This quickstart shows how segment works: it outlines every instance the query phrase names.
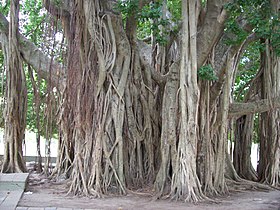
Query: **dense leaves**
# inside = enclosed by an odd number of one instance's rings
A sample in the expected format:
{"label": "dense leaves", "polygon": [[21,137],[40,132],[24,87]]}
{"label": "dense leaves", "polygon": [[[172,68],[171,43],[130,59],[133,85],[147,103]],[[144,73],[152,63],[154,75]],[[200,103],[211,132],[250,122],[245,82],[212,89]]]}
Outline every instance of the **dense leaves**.
{"label": "dense leaves", "polygon": [[209,64],[202,66],[198,71],[198,78],[203,79],[201,80],[205,80],[214,81],[218,79],[218,78],[215,74],[213,67]]}
{"label": "dense leaves", "polygon": [[121,12],[124,22],[132,15],[138,20],[137,35],[139,39],[146,39],[151,36],[155,37],[155,42],[161,45],[166,45],[168,37],[170,33],[178,33],[178,22],[180,21],[181,13],[181,1],[167,1],[167,8],[163,9],[163,0],[156,1],[152,1],[148,4],[146,4],[141,8],[139,8],[139,0],[130,0],[122,1],[124,0],[119,0],[116,7],[116,11]]}
{"label": "dense leaves", "polygon": [[239,102],[243,101],[244,97],[249,89],[249,88],[251,84],[250,83],[256,75],[260,67],[260,53],[259,44],[258,42],[254,42],[247,47],[242,56],[239,63],[238,70],[235,81],[234,88],[235,86],[234,92],[234,96],[235,100]]}
{"label": "dense leaves", "polygon": [[[255,32],[258,38],[267,39],[271,39],[271,45],[279,55],[280,52],[279,47],[280,43],[279,14],[272,13],[271,5],[269,0],[262,1],[246,0],[236,0],[226,5],[227,10],[231,13],[227,21],[227,26],[226,30],[231,33],[235,34],[235,37],[231,37],[231,40],[228,40],[228,44],[237,44],[243,41],[247,37],[248,33]],[[263,46],[260,42],[259,48],[263,50]]]}

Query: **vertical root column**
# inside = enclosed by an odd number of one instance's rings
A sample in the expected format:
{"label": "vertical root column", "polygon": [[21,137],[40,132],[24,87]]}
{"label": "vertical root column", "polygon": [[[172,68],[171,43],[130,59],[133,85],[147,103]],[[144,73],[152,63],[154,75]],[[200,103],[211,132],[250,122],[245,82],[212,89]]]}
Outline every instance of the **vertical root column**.
{"label": "vertical root column", "polygon": [[4,129],[5,147],[4,161],[3,163],[2,172],[12,173],[17,172],[26,172],[26,167],[23,158],[22,146],[26,125],[27,97],[27,93],[25,75],[22,64],[21,56],[18,47],[18,33],[19,21],[18,17],[19,13],[19,0],[12,0],[10,7],[9,40],[8,46],[3,46],[7,54],[5,56],[6,59],[5,62],[7,69],[7,90],[6,97],[7,101],[4,112],[5,116],[5,131]]}

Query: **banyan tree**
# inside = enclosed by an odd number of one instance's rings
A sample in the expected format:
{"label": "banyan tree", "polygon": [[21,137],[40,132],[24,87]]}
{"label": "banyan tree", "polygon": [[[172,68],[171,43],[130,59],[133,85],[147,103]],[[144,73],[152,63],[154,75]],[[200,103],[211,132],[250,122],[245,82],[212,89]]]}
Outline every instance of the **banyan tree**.
{"label": "banyan tree", "polygon": [[[18,1],[12,0],[10,7],[10,22],[1,14],[0,34],[1,42],[7,68],[6,101],[4,113],[6,148],[3,171],[8,172],[24,171],[21,148],[25,125],[25,73],[22,62],[32,67],[40,77],[47,81],[50,93],[54,88],[60,93],[59,97],[49,100],[57,100],[58,106],[56,117],[59,136],[59,151],[55,168],[50,175],[54,179],[67,178],[70,182],[69,192],[82,195],[99,197],[108,193],[125,194],[129,191],[147,187],[154,192],[156,198],[166,197],[195,202],[210,196],[227,193],[232,185],[266,188],[266,186],[252,181],[259,181],[275,186],[279,186],[279,112],[279,59],[275,48],[277,44],[273,35],[279,28],[278,10],[270,10],[279,6],[279,1],[251,1],[209,0],[205,1],[195,0],[172,1],[166,0],[138,0],[120,1],[98,0],[43,0],[42,5],[54,23],[51,29],[54,33],[60,27],[65,41],[64,57],[57,59],[19,33],[18,26]],[[236,103],[233,96],[233,88],[243,54],[252,41],[262,43],[265,48],[259,50],[262,61],[258,72],[254,77],[243,101]],[[260,113],[260,132],[261,152],[259,172],[254,171],[250,162],[250,152],[247,147],[252,141],[252,132],[255,113]],[[261,33],[260,26],[257,21],[252,21],[255,17],[245,14],[251,10],[262,15],[271,25],[267,33]],[[233,137],[236,147],[233,160],[228,153],[228,142],[233,124],[237,128]],[[14,144],[17,151],[9,149],[10,142]],[[264,157],[268,154],[272,157],[268,161]],[[11,155],[16,158],[16,162],[11,162]]]}

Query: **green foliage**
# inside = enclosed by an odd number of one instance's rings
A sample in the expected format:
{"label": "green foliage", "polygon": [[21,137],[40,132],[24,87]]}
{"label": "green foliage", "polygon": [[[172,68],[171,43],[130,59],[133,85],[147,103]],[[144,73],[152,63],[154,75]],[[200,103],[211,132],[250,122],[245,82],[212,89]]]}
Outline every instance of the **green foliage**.
{"label": "green foliage", "polygon": [[[36,106],[34,102],[34,97],[32,84],[29,76],[27,71],[25,71],[28,76],[26,77],[27,89],[27,103],[28,107],[27,112],[27,128],[32,131],[35,132],[37,132],[36,123],[36,117],[35,112]],[[39,93],[42,104],[41,105],[40,110],[43,110],[44,103],[42,103],[46,100],[44,100],[44,96],[46,93],[46,85],[45,81],[42,81],[42,84],[41,84]],[[42,111],[40,114],[40,118],[42,119],[44,118],[43,113]],[[35,80],[37,81],[38,79],[36,73],[35,76]],[[26,65],[25,68],[26,70]]]}
{"label": "green foliage", "polygon": [[43,34],[45,33],[44,26],[44,22],[46,18],[46,14],[43,9],[42,1],[32,0],[26,0],[22,7],[22,15],[21,19],[23,31],[24,36],[30,39],[34,42],[35,45],[39,46],[39,44],[43,42]]}
{"label": "green foliage", "polygon": [[[165,45],[167,43],[167,39],[171,31],[175,31],[179,29],[175,26],[181,16],[181,1],[178,0],[174,1],[167,1],[167,5],[168,9],[171,13],[171,17],[163,17],[163,0],[153,1],[145,5],[140,11],[139,6],[139,0],[119,0],[116,5],[115,10],[121,12],[124,21],[126,21],[129,17],[133,16],[137,19],[138,23],[137,31],[137,35],[139,39],[144,39],[152,35],[155,39],[155,42],[161,45]],[[173,26],[171,26],[173,22]]]}
{"label": "green foliage", "polygon": [[[269,40],[271,45],[274,49],[277,54],[280,55],[280,30],[279,14],[273,14],[273,9],[271,8],[271,4],[270,0],[236,0],[226,5],[226,9],[231,13],[227,21],[226,26],[226,31],[230,34],[236,35],[227,40],[227,44],[240,44],[246,38],[248,34],[254,32],[259,39],[265,40]],[[264,42],[256,41],[248,46],[243,54],[238,67],[239,70],[236,76],[234,96],[236,101],[242,101],[247,92],[249,88],[249,83],[255,76],[260,66],[260,52],[264,50],[265,46]],[[246,24],[247,31],[245,31],[239,26]]]}
{"label": "green foliage", "polygon": [[168,0],[167,3],[168,10],[170,11],[172,15],[171,20],[172,22],[177,23],[181,20],[182,9],[181,6],[181,0]]}
{"label": "green foliage", "polygon": [[280,56],[280,16],[279,14],[274,16],[273,15],[272,25],[271,23],[272,32],[270,36],[270,43],[277,55],[278,56]]}
{"label": "green foliage", "polygon": [[125,20],[131,16],[137,14],[139,11],[139,6],[138,8],[139,1],[137,0],[118,0],[116,5],[115,8],[116,11],[121,12],[122,15],[124,20]]}
{"label": "green foliage", "polygon": [[60,7],[62,5],[62,1],[60,0],[52,0],[52,2],[56,7]]}
{"label": "green foliage", "polygon": [[234,86],[235,89],[234,94],[235,101],[239,101],[239,102],[243,101],[244,97],[246,94],[249,88],[249,84],[251,80],[255,77],[260,67],[260,54],[259,43],[255,42],[254,42],[247,47],[242,56],[239,64]]}
{"label": "green foliage", "polygon": [[204,80],[212,81],[216,81],[218,78],[215,74],[214,70],[210,64],[209,64],[202,66],[198,71],[198,78]]}
{"label": "green foliage", "polygon": [[[46,34],[46,28],[50,21],[45,10],[43,8],[42,1],[32,0],[25,0],[21,8],[21,29],[24,36],[28,38],[36,45],[42,50],[47,52],[46,48],[50,45],[48,35],[48,31]],[[28,106],[27,111],[27,129],[28,129],[34,132],[38,132],[36,125],[36,105],[34,99],[33,87],[27,70],[27,66],[25,65],[26,78],[27,88],[27,102]],[[40,117],[40,132],[42,136],[45,136],[46,124],[45,115],[46,101],[47,89],[47,85],[45,80],[41,80],[38,87],[38,76],[34,71],[34,78],[38,89],[41,102],[39,115]],[[61,1],[55,1],[57,4]]]}
{"label": "green foliage", "polygon": [[[264,39],[269,39],[272,47],[273,47],[278,55],[280,55],[280,30],[279,13],[274,15],[272,9],[270,0],[236,0],[224,6],[231,13],[226,23],[226,31],[235,35],[235,37],[231,37],[231,39],[226,41],[229,44],[239,44],[247,37],[248,33],[255,32],[258,37]],[[251,29],[251,32],[247,26],[247,31],[244,30],[239,26],[246,23]],[[263,51],[263,45],[259,44],[259,49]]]}
{"label": "green foliage", "polygon": [[235,19],[230,18],[226,23],[226,31],[230,33],[235,35],[225,40],[225,41],[227,45],[239,45],[245,40],[248,35],[248,32],[247,32],[241,28]]}
{"label": "green foliage", "polygon": [[[39,80],[37,73],[33,71],[33,73],[34,79],[37,85],[38,92],[40,99],[39,115],[40,123],[40,135],[44,137],[46,137],[46,132],[47,122],[46,118],[47,110],[46,112],[47,106],[47,98],[49,95],[47,88],[47,82],[44,80]],[[27,119],[26,121],[27,125],[27,129],[33,132],[38,132],[38,129],[36,125],[37,116],[36,115],[37,104],[35,103],[35,99],[33,87],[31,81],[30,76],[27,70],[27,66],[25,64],[25,72],[27,76],[26,78],[27,90],[27,107],[28,105],[27,114]],[[57,133],[57,128],[55,119],[51,119],[53,120],[51,124],[53,133],[52,135],[56,135]],[[55,110],[55,107],[53,107],[53,110]]]}
{"label": "green foliage", "polygon": [[5,16],[7,16],[9,12],[10,6],[10,0],[6,0],[8,1],[0,1],[0,13],[1,13]]}
{"label": "green foliage", "polygon": [[168,27],[166,27],[170,24],[169,20],[162,17],[162,1],[156,1],[158,2],[151,3],[148,5],[144,6],[142,10],[139,12],[139,16],[138,21],[139,19],[138,30],[138,37],[140,38],[144,38],[152,34],[153,34],[156,43],[158,43],[161,45],[165,45],[167,42],[167,37],[169,33]]}

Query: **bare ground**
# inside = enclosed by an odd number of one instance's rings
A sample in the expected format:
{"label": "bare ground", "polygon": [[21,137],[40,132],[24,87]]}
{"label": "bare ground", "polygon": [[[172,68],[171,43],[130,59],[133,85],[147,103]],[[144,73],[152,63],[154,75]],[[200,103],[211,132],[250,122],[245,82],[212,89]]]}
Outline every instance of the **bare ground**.
{"label": "bare ground", "polygon": [[150,193],[146,192],[131,192],[125,196],[107,196],[100,199],[81,197],[66,195],[66,184],[55,184],[41,176],[32,174],[29,180],[29,184],[27,188],[27,192],[25,193],[20,201],[18,206],[23,207],[49,207],[72,208],[94,209],[111,210],[119,210],[117,209],[128,210],[138,209],[145,210],[153,210],[157,209],[164,210],[184,210],[188,209],[197,210],[201,209],[206,210],[214,209],[221,210],[234,210],[238,209],[243,210],[264,210],[275,209],[280,210],[280,191],[261,192],[259,191],[248,191],[236,193],[232,193],[226,196],[215,198],[215,202],[201,202],[197,204],[188,203],[171,201],[167,199],[165,200],[154,200]]}

